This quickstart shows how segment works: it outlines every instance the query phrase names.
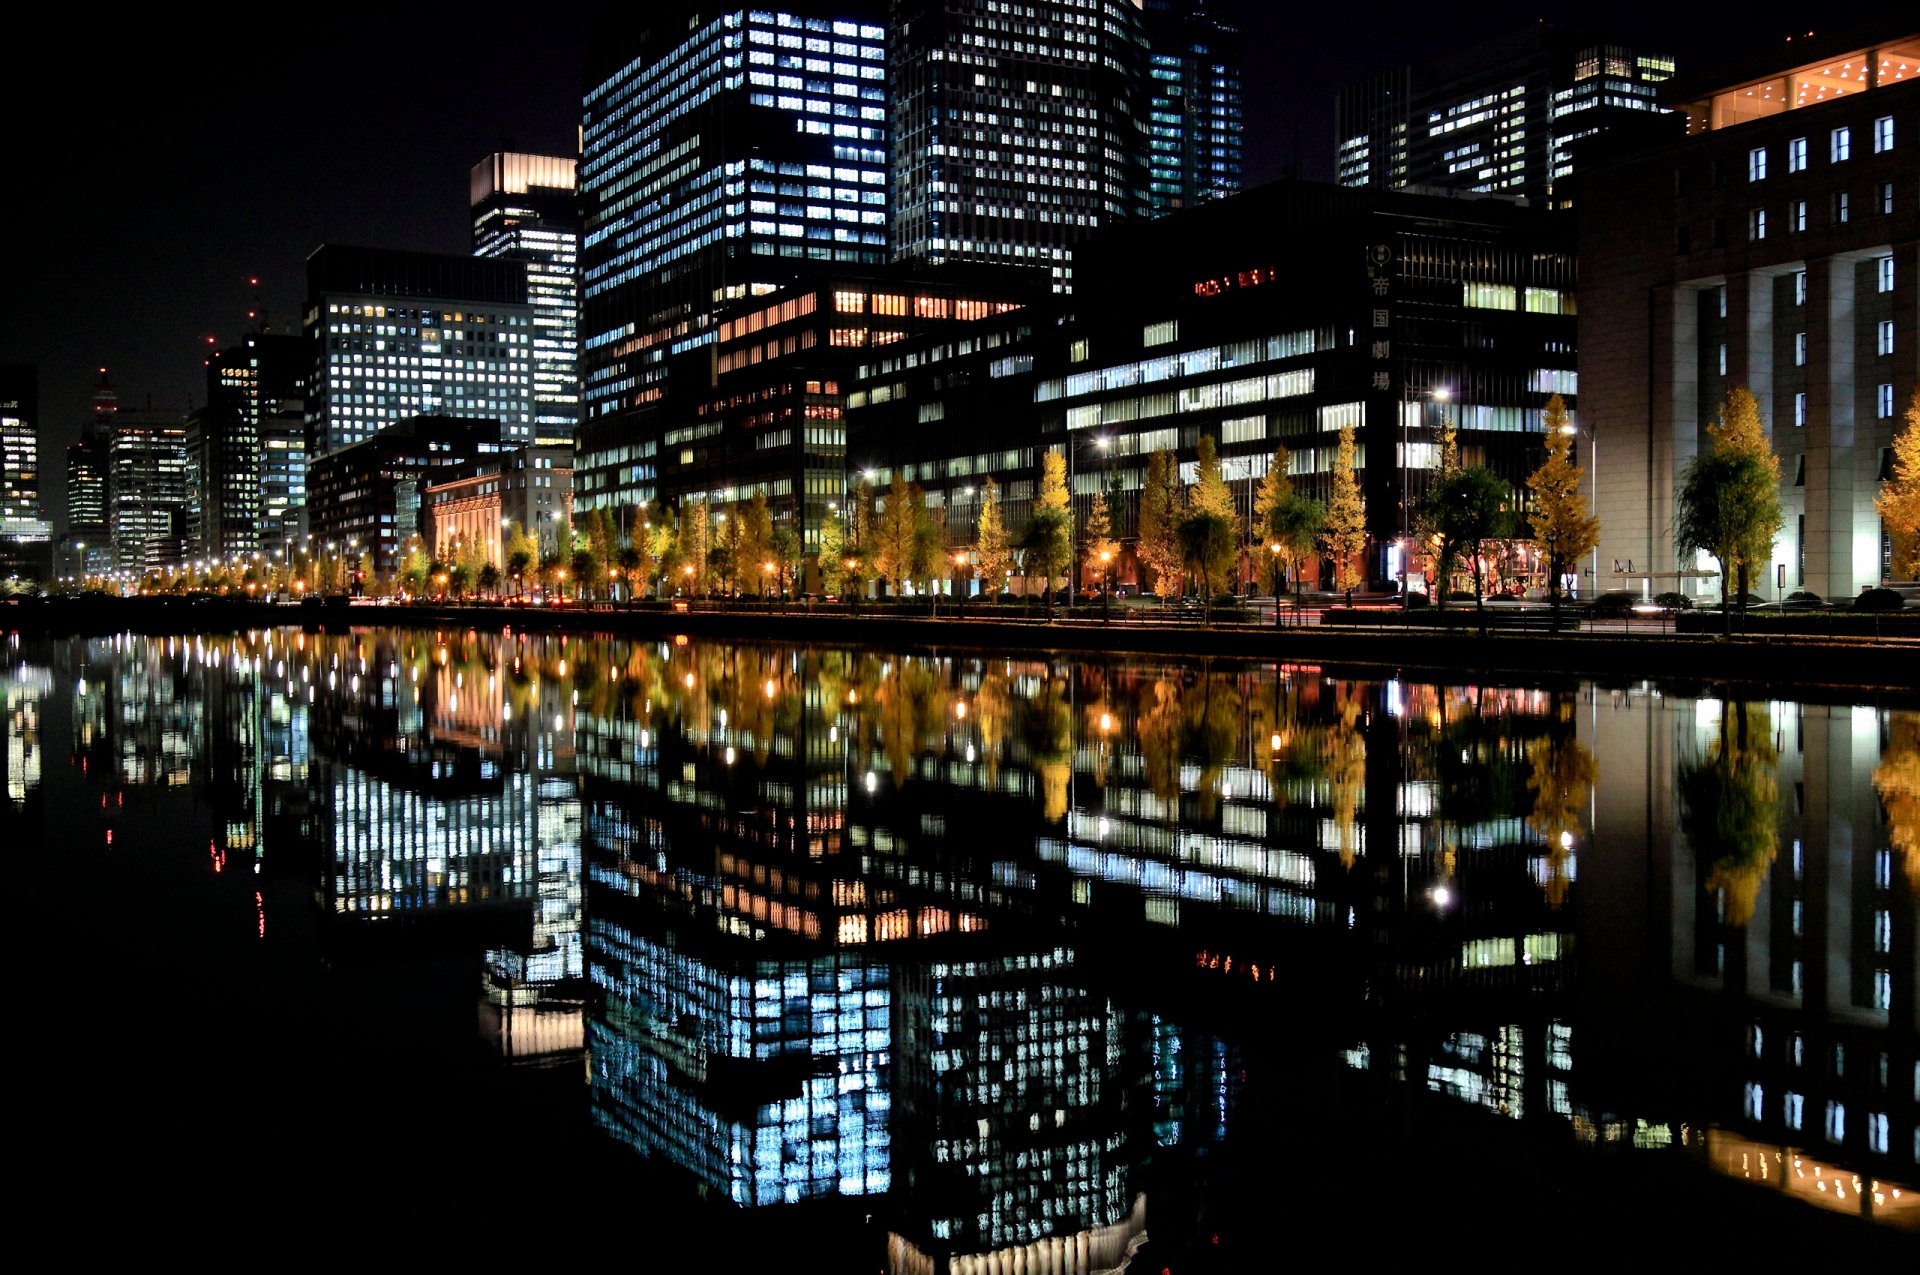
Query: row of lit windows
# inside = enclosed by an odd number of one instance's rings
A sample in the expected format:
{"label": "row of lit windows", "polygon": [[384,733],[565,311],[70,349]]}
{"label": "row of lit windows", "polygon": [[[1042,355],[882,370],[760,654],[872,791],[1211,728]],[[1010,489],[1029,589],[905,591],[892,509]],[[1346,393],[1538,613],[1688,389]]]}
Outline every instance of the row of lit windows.
{"label": "row of lit windows", "polygon": [[[1877,154],[1893,150],[1894,144],[1894,118],[1890,115],[1876,119],[1872,126],[1873,152]],[[1851,156],[1851,128],[1843,126],[1830,130],[1829,157],[1831,163],[1846,162]],[[1808,167],[1808,138],[1802,137],[1789,140],[1786,147],[1788,173],[1803,171]],[[1749,150],[1749,182],[1764,181],[1768,175],[1769,150],[1765,146]]]}
{"label": "row of lit windows", "polygon": [[[1809,201],[1802,199],[1790,201],[1787,207],[1786,228],[1789,233],[1805,233],[1809,228]],[[1852,208],[1850,192],[1840,191],[1830,195],[1830,225],[1846,224],[1850,219]],[[1767,208],[1756,208],[1749,211],[1748,235],[1750,242],[1767,239],[1770,225]],[[1879,215],[1891,215],[1894,210],[1894,182],[1884,182],[1879,185],[1876,205]]]}

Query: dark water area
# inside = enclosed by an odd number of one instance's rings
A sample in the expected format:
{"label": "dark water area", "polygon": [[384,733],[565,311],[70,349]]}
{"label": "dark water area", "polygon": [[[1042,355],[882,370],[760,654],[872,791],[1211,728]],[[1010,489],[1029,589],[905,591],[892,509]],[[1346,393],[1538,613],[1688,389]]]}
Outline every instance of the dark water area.
{"label": "dark water area", "polygon": [[[1473,1261],[1490,1254],[1910,1255],[1919,1239],[1920,713],[1902,705],[1720,699],[1657,684],[1448,685],[1299,665],[840,650],[716,641],[371,629],[168,638],[0,638],[6,748],[0,841],[18,869],[20,1075],[9,1124],[26,1224],[87,1250],[192,1240],[205,1255],[380,1251],[494,1260],[615,1250],[642,1269],[813,1269],[913,1273],[1262,1270],[1307,1254]],[[110,1204],[100,1235],[71,1233],[78,1199]]]}

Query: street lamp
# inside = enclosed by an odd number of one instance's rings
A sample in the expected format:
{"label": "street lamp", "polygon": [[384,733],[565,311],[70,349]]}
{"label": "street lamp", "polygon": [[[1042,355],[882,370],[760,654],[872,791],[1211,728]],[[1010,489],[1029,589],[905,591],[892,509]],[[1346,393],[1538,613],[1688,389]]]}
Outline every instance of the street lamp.
{"label": "street lamp", "polygon": [[[1597,516],[1597,436],[1589,429],[1584,430],[1570,421],[1561,427],[1561,432],[1568,437],[1584,437],[1589,446],[1590,489],[1592,495],[1588,512],[1590,516]],[[1598,537],[1596,537],[1592,555],[1592,580],[1589,587],[1591,596],[1598,596],[1599,591],[1598,548]]]}
{"label": "street lamp", "polygon": [[1112,551],[1103,549],[1099,555],[1102,563],[1103,589],[1103,623],[1110,623],[1110,608],[1112,587],[1111,566],[1113,556]]}
{"label": "street lamp", "polygon": [[[1406,396],[1407,387],[1403,380],[1401,416],[1402,436],[1400,447],[1402,524],[1400,541],[1397,547],[1401,559],[1400,568],[1403,610],[1410,608],[1411,591],[1409,585],[1412,542],[1411,513],[1412,495],[1410,487],[1411,464],[1410,445],[1410,429],[1411,405]],[[1444,404],[1451,399],[1450,387],[1440,386],[1428,392],[1421,401],[1422,428],[1425,429],[1424,401],[1429,400]],[[1437,586],[1444,589],[1446,582],[1440,581]]]}

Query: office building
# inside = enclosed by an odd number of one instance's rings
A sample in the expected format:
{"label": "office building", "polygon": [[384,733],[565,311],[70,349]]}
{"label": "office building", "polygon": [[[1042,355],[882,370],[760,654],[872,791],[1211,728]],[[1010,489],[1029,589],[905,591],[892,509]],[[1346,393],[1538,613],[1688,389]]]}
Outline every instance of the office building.
{"label": "office building", "polygon": [[[885,263],[888,245],[885,30],[877,3],[806,1],[767,11],[666,5],[637,17],[610,10],[593,30],[578,185],[584,216],[581,254],[583,450],[622,446],[624,414],[665,397],[675,362],[696,385],[709,376],[718,307],[765,293],[801,274]],[[637,504],[630,477],[610,487],[610,499]]]}
{"label": "office building", "polygon": [[[1214,437],[1245,528],[1251,525],[1255,492],[1277,444],[1287,447],[1296,488],[1324,500],[1330,493],[1340,427],[1354,427],[1369,522],[1368,576],[1374,587],[1398,587],[1413,520],[1438,462],[1442,418],[1458,423],[1462,456],[1518,488],[1543,456],[1540,431],[1547,398],[1559,392],[1577,416],[1572,233],[1541,208],[1280,181],[1090,241],[1075,251],[1079,280],[1071,323],[1016,313],[870,350],[847,387],[848,464],[921,485],[957,547],[973,542],[982,481],[995,477],[1016,537],[1037,484],[1040,452],[1062,450],[1081,517],[1097,488],[1113,487],[1115,530],[1123,541],[1135,535],[1139,491],[1151,452],[1172,449],[1190,482],[1199,435]],[[1123,554],[1114,582],[1138,581],[1131,558]],[[965,429],[927,428],[935,420],[966,422]]]}
{"label": "office building", "polygon": [[502,439],[521,444],[532,439],[533,310],[528,303],[527,267],[524,263],[328,244],[308,256],[305,331],[316,359],[306,402],[308,462],[365,439],[396,421],[415,415],[476,417],[497,421]]}
{"label": "office building", "polygon": [[893,256],[919,264],[969,262],[1044,268],[1056,292],[1072,290],[1072,245],[1103,228],[1145,217],[1148,207],[1146,51],[1139,5],[1128,0],[1063,0],[1011,6],[988,0],[900,0],[892,6],[889,55],[893,157]]}
{"label": "office building", "polygon": [[107,468],[106,501],[114,570],[133,573],[176,564],[185,558],[188,502],[186,412],[158,410],[127,411],[115,410],[106,447]]}
{"label": "office building", "polygon": [[[682,383],[674,394],[629,414],[617,435],[591,428],[582,434],[591,445],[579,455],[579,507],[623,510],[654,502],[679,507],[691,500],[722,508],[766,493],[779,524],[791,528],[811,551],[830,508],[844,498],[847,463],[843,388],[869,351],[923,333],[1018,309],[1038,295],[1026,276],[931,282],[879,271],[839,273],[793,285],[722,310],[715,334],[712,370],[702,382]],[[622,530],[631,530],[631,516],[621,517]]]}
{"label": "office building", "polygon": [[542,554],[561,552],[568,545],[572,518],[572,454],[570,448],[530,446],[483,459],[454,472],[425,480],[420,492],[421,532],[430,551],[444,561],[452,560],[454,545],[478,545],[486,560],[504,571],[507,565],[504,545],[513,525],[518,524],[536,541]]}
{"label": "office building", "polygon": [[92,413],[82,425],[79,438],[65,448],[67,521],[60,548],[60,573],[93,577],[113,570],[113,555],[107,517],[107,491],[111,429],[118,405],[105,368],[100,368]]}
{"label": "office building", "polygon": [[1751,574],[1749,588],[1766,596],[1796,588],[1843,600],[1886,577],[1888,543],[1872,501],[1890,466],[1890,444],[1916,383],[1917,180],[1920,168],[1920,38],[1909,25],[1874,34],[1827,33],[1768,58],[1674,85],[1672,103],[1686,111],[1689,137],[1597,168],[1582,181],[1580,313],[1585,331],[1581,369],[1597,443],[1599,559],[1617,587],[1656,591],[1677,586],[1717,591],[1711,559],[1675,554],[1673,494],[1732,388],[1754,393],[1778,457],[1785,521],[1768,566]]}
{"label": "office building", "polygon": [[579,328],[580,312],[578,258],[580,231],[573,158],[499,152],[476,164],[469,174],[474,256],[522,261],[526,265],[528,301],[532,311],[532,381],[533,441],[543,446],[571,445],[579,416]]}
{"label": "office building", "polygon": [[1335,168],[1338,184],[1379,189],[1426,188],[1509,196],[1563,204],[1566,195],[1556,187],[1573,171],[1576,144],[1606,129],[1639,123],[1658,109],[1660,86],[1674,74],[1674,58],[1657,45],[1621,43],[1607,32],[1558,28],[1542,23],[1428,64],[1401,68],[1348,87],[1336,96]]}
{"label": "office building", "polygon": [[373,576],[387,578],[395,572],[405,540],[419,532],[419,489],[433,475],[451,472],[501,450],[501,428],[497,420],[441,416],[414,416],[398,421],[370,437],[312,460],[308,470],[310,536],[317,549],[364,557]]}
{"label": "office building", "polygon": [[207,403],[188,418],[189,552],[194,556],[241,557],[280,546],[289,509],[304,501],[304,405],[307,379],[312,371],[312,349],[302,337],[251,332],[235,346],[215,353],[207,361]]}
{"label": "office building", "polygon": [[1147,0],[1144,13],[1148,60],[1147,98],[1148,188],[1151,215],[1157,216],[1235,193],[1241,188],[1242,156],[1241,41],[1238,29],[1219,15],[1217,4],[1206,0]]}
{"label": "office building", "polygon": [[37,521],[41,518],[38,449],[39,414],[36,369],[30,365],[0,366],[0,523],[9,524]]}

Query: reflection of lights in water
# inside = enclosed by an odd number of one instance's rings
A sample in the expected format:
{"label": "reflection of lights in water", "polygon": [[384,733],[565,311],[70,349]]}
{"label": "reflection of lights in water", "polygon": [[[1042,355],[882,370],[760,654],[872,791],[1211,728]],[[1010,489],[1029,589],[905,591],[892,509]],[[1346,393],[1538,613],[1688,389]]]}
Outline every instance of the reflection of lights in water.
{"label": "reflection of lights in water", "polygon": [[1444,908],[1448,906],[1452,898],[1451,890],[1444,886],[1437,886],[1431,892],[1431,897],[1436,906]]}
{"label": "reflection of lights in water", "polygon": [[732,746],[728,746],[725,750],[724,755],[725,764],[732,765],[735,760],[736,755],[735,750]]}
{"label": "reflection of lights in water", "polygon": [[864,777],[864,786],[869,793],[874,793],[877,789],[877,776],[873,771],[867,771]]}

